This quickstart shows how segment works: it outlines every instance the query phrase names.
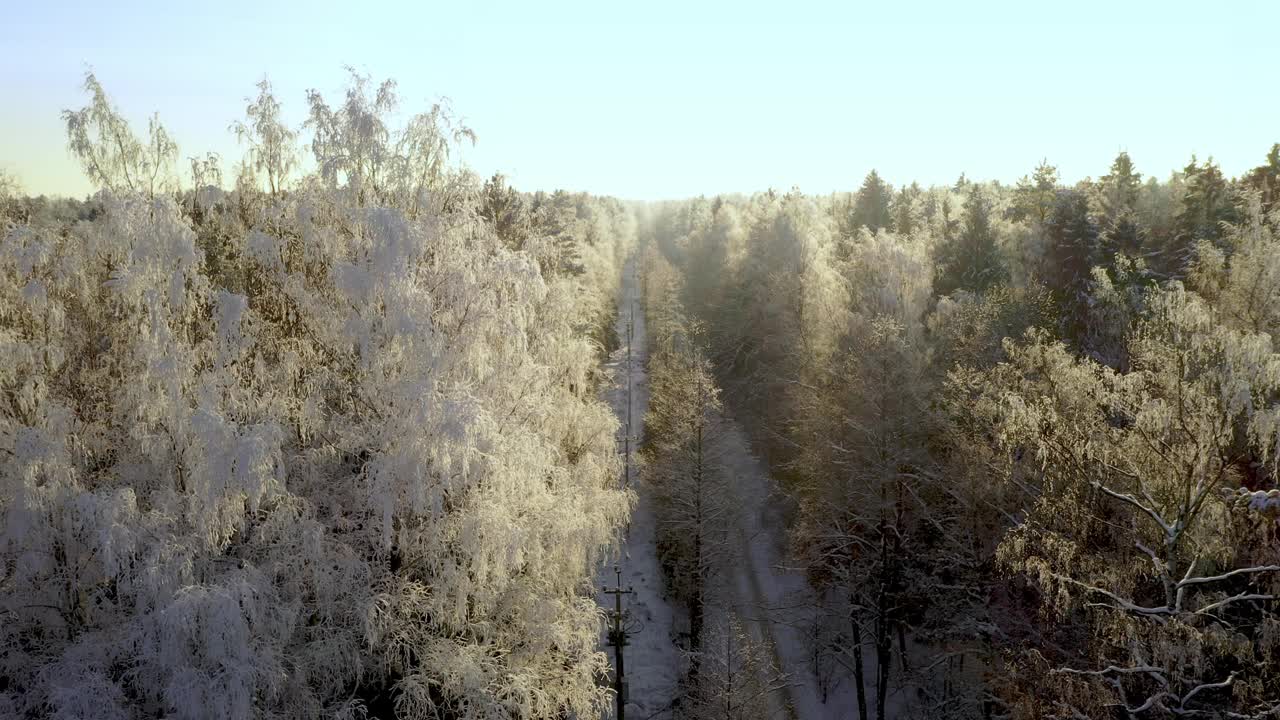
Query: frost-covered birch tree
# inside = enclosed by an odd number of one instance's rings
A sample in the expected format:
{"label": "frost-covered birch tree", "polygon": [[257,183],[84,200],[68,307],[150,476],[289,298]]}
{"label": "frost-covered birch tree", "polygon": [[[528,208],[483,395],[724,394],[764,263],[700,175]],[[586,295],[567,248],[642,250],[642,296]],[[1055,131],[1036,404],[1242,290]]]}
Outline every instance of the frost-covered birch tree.
{"label": "frost-covered birch tree", "polygon": [[239,141],[248,145],[249,151],[247,165],[255,176],[265,176],[266,188],[273,197],[284,190],[290,173],[297,167],[299,156],[296,131],[288,127],[281,118],[281,104],[274,94],[270,80],[265,78],[258,83],[259,95],[246,106],[245,120],[233,122],[230,129],[236,134]]}
{"label": "frost-covered birch tree", "polygon": [[88,179],[98,187],[115,193],[141,193],[153,198],[158,193],[171,188],[173,165],[177,157],[177,146],[154,114],[149,120],[146,140],[138,138],[118,109],[114,107],[93,71],[86,73],[83,88],[90,96],[90,104],[79,110],[65,110],[62,115],[67,133],[69,149],[79,162]]}
{"label": "frost-covered birch tree", "polygon": [[[395,128],[380,101],[364,102],[357,82],[346,115],[321,112],[320,173],[273,203],[212,202],[201,222],[220,223],[209,234],[174,200],[135,183],[138,168],[151,170],[95,83],[91,108],[68,118],[72,143],[103,187],[101,216],[70,228],[18,224],[0,242],[0,470],[0,712],[5,717],[201,718],[260,717],[596,718],[607,703],[591,577],[628,514],[629,496],[616,488],[615,418],[592,392],[596,353],[585,331],[595,315],[579,298],[601,292],[579,276],[544,272],[534,255],[507,247],[477,210],[479,190],[463,167],[439,165],[440,185],[419,186],[397,174],[423,164],[423,148],[405,149],[404,136],[438,131]],[[629,237],[609,234],[596,241],[619,258]],[[449,202],[426,201],[434,187],[448,188]]]}

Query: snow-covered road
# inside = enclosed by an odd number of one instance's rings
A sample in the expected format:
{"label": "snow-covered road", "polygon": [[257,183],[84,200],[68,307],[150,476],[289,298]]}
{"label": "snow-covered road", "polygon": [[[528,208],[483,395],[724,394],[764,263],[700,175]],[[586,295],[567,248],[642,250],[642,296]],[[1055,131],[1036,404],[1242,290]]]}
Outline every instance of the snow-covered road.
{"label": "snow-covered road", "polygon": [[[634,594],[626,597],[625,604],[635,628],[625,649],[625,678],[629,685],[627,717],[634,720],[671,718],[670,706],[684,663],[682,654],[673,641],[673,609],[664,597],[664,587],[655,544],[655,522],[651,499],[641,492],[617,562],[622,572],[622,585],[634,588]],[[622,345],[605,365],[612,378],[604,396],[620,420],[619,447],[623,451],[629,413],[632,423],[630,447],[633,454],[643,435],[643,420],[648,404],[648,386],[644,363],[647,357],[645,325],[636,276],[636,262],[634,258],[625,265],[618,301],[617,333]],[[597,585],[613,587],[617,581],[612,560],[600,567]],[[608,610],[613,610],[613,596],[601,594],[598,602]],[[628,323],[632,323],[630,360],[628,364]],[[633,484],[637,474],[633,465],[631,476]],[[606,648],[612,662],[613,648]],[[628,388],[630,392],[630,414],[628,410]]]}
{"label": "snow-covered road", "polygon": [[788,567],[786,549],[786,524],[783,511],[787,504],[762,461],[752,451],[749,441],[739,424],[731,418],[726,418],[723,428],[723,463],[734,483],[743,559],[732,568],[728,589],[734,592],[734,611],[747,621],[754,637],[771,645],[774,662],[787,677],[787,686],[777,694],[777,706],[771,710],[771,717],[790,720],[806,720],[845,715],[821,704],[808,656],[805,627],[813,606],[807,583],[801,572]]}

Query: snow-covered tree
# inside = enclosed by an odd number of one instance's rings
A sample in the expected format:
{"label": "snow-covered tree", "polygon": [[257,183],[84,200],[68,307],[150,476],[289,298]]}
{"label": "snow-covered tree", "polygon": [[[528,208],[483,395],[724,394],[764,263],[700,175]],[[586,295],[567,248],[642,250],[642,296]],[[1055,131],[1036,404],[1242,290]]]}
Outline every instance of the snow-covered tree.
{"label": "snow-covered tree", "polygon": [[1246,193],[1242,209],[1243,221],[1226,227],[1221,249],[1205,241],[1198,246],[1197,261],[1188,279],[1199,291],[1213,301],[1227,321],[1240,330],[1268,334],[1274,341],[1280,338],[1280,210],[1273,209],[1269,215],[1264,214],[1261,196],[1257,193]]}
{"label": "snow-covered tree", "polygon": [[[731,565],[737,523],[730,478],[724,464],[723,423],[719,395],[710,366],[701,349],[695,328],[692,332],[679,307],[679,288],[669,287],[662,297],[666,307],[658,310],[650,298],[649,407],[645,419],[642,480],[645,491],[653,497],[657,527],[656,536],[659,556],[664,568],[670,593],[687,607],[691,647],[695,652],[703,636],[709,583]],[[697,677],[696,661],[691,674]]]}
{"label": "snow-covered tree", "polygon": [[967,197],[964,202],[962,218],[956,231],[941,235],[937,251],[937,268],[934,280],[935,294],[948,295],[959,289],[982,293],[1004,281],[1007,275],[1006,263],[1002,253],[993,215],[994,204],[991,191],[982,185],[970,184]]}
{"label": "snow-covered tree", "polygon": [[22,192],[21,184],[15,177],[0,167],[0,221],[9,222],[16,222],[18,213],[17,202]]}
{"label": "snow-covered tree", "polygon": [[[479,190],[462,168],[446,169],[449,203],[427,202],[395,169],[422,166],[422,148],[382,143],[339,122],[321,144],[326,158],[353,158],[341,183],[331,174],[305,180],[285,200],[240,214],[234,201],[213,203],[202,221],[223,223],[210,235],[171,197],[128,184],[142,160],[92,146],[91,160],[106,159],[100,217],[72,228],[18,225],[0,243],[0,476],[0,714],[7,717],[597,717],[608,702],[591,577],[628,515],[629,495],[617,489],[616,419],[591,391],[596,355],[584,329],[595,311],[580,304],[612,279],[543,272],[536,256],[507,247],[477,211]],[[69,125],[75,147],[87,126],[123,131],[96,103]],[[623,254],[627,236],[597,238],[611,257]],[[206,249],[219,242],[216,266]]]}
{"label": "snow-covered tree", "polygon": [[[804,477],[799,516],[793,532],[798,556],[815,588],[828,598],[823,609],[843,616],[824,625],[830,631],[815,640],[829,646],[833,659],[851,672],[861,719],[868,717],[869,697],[875,697],[874,717],[884,719],[891,678],[912,664],[905,645],[909,627],[921,623],[932,584],[929,560],[954,567],[963,548],[944,548],[930,556],[921,526],[927,524],[931,532],[944,527],[950,514],[943,511],[932,480],[926,448],[929,423],[926,414],[925,356],[901,324],[883,315],[852,327],[847,341],[850,351],[831,370],[840,381],[831,385],[825,403],[814,406],[800,461]],[[865,678],[864,668],[873,667],[874,678]]]}
{"label": "snow-covered tree", "polygon": [[[1235,499],[1275,480],[1280,356],[1274,353],[1268,337],[1227,328],[1203,300],[1175,285],[1148,298],[1149,314],[1135,325],[1129,340],[1131,370],[1123,374],[1073,355],[1041,333],[1030,332],[1022,343],[1008,342],[1009,361],[987,374],[957,373],[952,382],[974,389],[970,406],[1012,458],[1008,480],[1030,488],[1033,500],[1001,546],[999,556],[1007,568],[1026,574],[1064,630],[1080,623],[1077,636],[1061,645],[1033,647],[1018,677],[1029,686],[1013,705],[1017,717],[1096,717],[1116,712],[1157,717],[1233,712],[1236,717],[1260,717],[1277,711],[1273,638],[1278,626],[1274,610],[1280,574],[1271,521]],[[1256,456],[1268,470],[1259,478],[1249,461]]]}
{"label": "snow-covered tree", "polygon": [[177,146],[155,115],[149,119],[147,140],[141,140],[134,134],[127,121],[113,105],[93,72],[86,72],[83,88],[90,96],[90,104],[78,111],[65,110],[62,115],[67,131],[69,149],[78,160],[89,180],[100,188],[119,193],[142,193],[150,197],[169,189],[172,182],[173,165],[177,157]]}
{"label": "snow-covered tree", "polygon": [[414,218],[426,208],[436,213],[450,210],[460,191],[459,176],[451,163],[463,141],[475,142],[474,131],[457,122],[447,104],[439,102],[426,112],[415,114],[401,127],[394,127],[392,114],[399,107],[400,101],[394,80],[386,80],[374,87],[371,78],[349,69],[350,82],[341,105],[331,106],[317,90],[308,91],[309,118],[305,126],[312,131],[311,149],[316,162],[319,179],[329,187],[342,187],[356,206],[375,205],[395,205]]}
{"label": "snow-covered tree", "polygon": [[746,630],[737,616],[731,613],[722,620],[705,627],[697,655],[700,671],[694,684],[688,687],[682,699],[680,716],[694,720],[770,720],[785,716],[774,699],[787,684],[787,677],[776,666],[768,645],[757,640]]}
{"label": "snow-covered tree", "polygon": [[289,174],[297,167],[299,156],[297,145],[297,133],[286,125],[281,118],[281,104],[274,94],[269,79],[265,78],[258,83],[259,95],[247,105],[245,120],[232,123],[231,129],[240,141],[247,144],[249,148],[248,166],[256,176],[265,176],[267,190],[273,196],[284,190]]}

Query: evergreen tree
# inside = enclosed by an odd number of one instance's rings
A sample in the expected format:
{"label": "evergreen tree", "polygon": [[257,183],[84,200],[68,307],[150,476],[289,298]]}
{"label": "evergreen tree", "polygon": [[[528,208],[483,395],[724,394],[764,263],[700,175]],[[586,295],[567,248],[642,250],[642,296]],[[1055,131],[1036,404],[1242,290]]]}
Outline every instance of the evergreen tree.
{"label": "evergreen tree", "polygon": [[1142,255],[1145,232],[1138,219],[1138,205],[1143,188],[1141,174],[1136,171],[1129,155],[1125,152],[1120,152],[1107,175],[1103,176],[1092,188],[1091,197],[1099,235],[1099,254],[1095,261],[1109,269],[1114,269],[1117,255],[1123,254],[1134,259]]}
{"label": "evergreen tree", "polygon": [[980,185],[970,183],[968,196],[965,203],[959,234],[939,248],[939,262],[934,285],[935,295],[948,295],[960,289],[976,292],[982,292],[1005,280],[1008,272],[1002,260],[991,218],[992,201],[988,192]]}
{"label": "evergreen tree", "polygon": [[1112,228],[1122,216],[1135,211],[1141,187],[1141,173],[1136,172],[1134,165],[1127,152],[1121,151],[1112,165],[1109,173],[1100,178],[1094,188],[1095,199],[1101,224],[1104,229]]}
{"label": "evergreen tree", "polygon": [[1058,172],[1056,167],[1048,164],[1045,158],[1036,168],[1030,178],[1024,176],[1015,186],[1012,214],[1016,220],[1031,220],[1043,225],[1047,222],[1055,204],[1058,185]]}
{"label": "evergreen tree", "polygon": [[1266,215],[1280,203],[1280,143],[1275,143],[1271,148],[1266,157],[1266,163],[1254,169],[1243,178],[1244,182],[1260,194],[1262,211]]}
{"label": "evergreen tree", "polygon": [[1091,270],[1100,260],[1097,228],[1090,216],[1087,197],[1081,190],[1063,190],[1058,195],[1048,225],[1049,244],[1047,249],[1048,273],[1044,280],[1053,293],[1060,310],[1060,321],[1066,336],[1079,341],[1085,333],[1089,303],[1088,290]]}
{"label": "evergreen tree", "polygon": [[492,224],[496,233],[506,246],[514,250],[525,249],[531,234],[529,211],[521,195],[512,187],[507,185],[505,177],[500,173],[495,173],[485,184],[481,192],[479,212],[480,217]]}
{"label": "evergreen tree", "polygon": [[874,168],[866,177],[857,194],[850,216],[849,229],[854,231],[865,226],[873,233],[880,229],[892,229],[892,218],[890,212],[890,205],[893,197],[892,188],[884,182]]}
{"label": "evergreen tree", "polygon": [[1223,223],[1237,221],[1233,188],[1211,157],[1203,166],[1193,157],[1183,172],[1186,189],[1175,218],[1175,242],[1172,250],[1176,255],[1174,261],[1178,267],[1184,270],[1193,262],[1196,245],[1203,241],[1217,246],[1223,234]]}
{"label": "evergreen tree", "polygon": [[922,201],[923,191],[917,183],[913,183],[902,189],[895,195],[890,208],[891,221],[890,225],[895,232],[902,236],[908,236],[922,228],[924,224]]}

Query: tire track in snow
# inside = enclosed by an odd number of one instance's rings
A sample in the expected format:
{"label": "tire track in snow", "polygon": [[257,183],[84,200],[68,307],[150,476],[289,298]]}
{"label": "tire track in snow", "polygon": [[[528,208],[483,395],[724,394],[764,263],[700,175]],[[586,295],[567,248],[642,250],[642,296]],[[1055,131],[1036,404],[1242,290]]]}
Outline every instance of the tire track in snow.
{"label": "tire track in snow", "polygon": [[736,479],[735,488],[738,502],[740,542],[746,556],[736,569],[736,586],[742,604],[759,608],[752,621],[763,641],[767,642],[777,670],[786,675],[786,686],[777,693],[785,701],[784,716],[790,720],[812,720],[841,715],[840,709],[821,703],[807,654],[808,642],[800,628],[807,615],[806,607],[812,607],[811,589],[802,574],[785,568],[785,526],[779,512],[777,488],[764,463],[753,453],[750,442],[736,419],[725,416],[726,470]]}
{"label": "tire track in snow", "polygon": [[[759,614],[753,617],[739,610],[739,616],[753,627],[756,641],[766,643],[775,667],[779,672],[787,673],[786,664],[778,649],[778,643],[774,631],[773,623],[768,612],[768,604],[758,574],[755,554],[752,547],[752,538],[748,537],[741,525],[738,529],[746,563],[739,564],[739,592],[742,593],[741,580],[745,578],[747,582],[746,592],[750,597],[751,605],[755,607]],[[777,703],[777,693],[783,694],[780,710],[791,720],[799,720],[796,710],[796,701],[792,691],[792,684],[788,682],[778,691],[770,696]],[[760,678],[765,683],[769,682],[770,678]],[[772,717],[778,717],[776,712]]]}

